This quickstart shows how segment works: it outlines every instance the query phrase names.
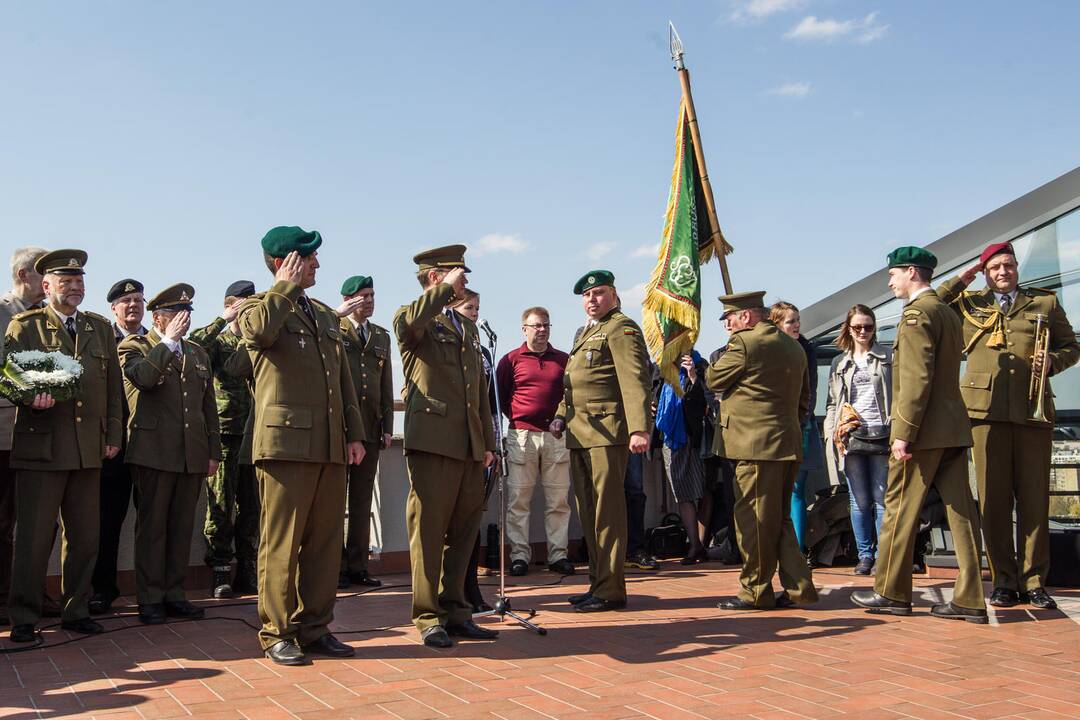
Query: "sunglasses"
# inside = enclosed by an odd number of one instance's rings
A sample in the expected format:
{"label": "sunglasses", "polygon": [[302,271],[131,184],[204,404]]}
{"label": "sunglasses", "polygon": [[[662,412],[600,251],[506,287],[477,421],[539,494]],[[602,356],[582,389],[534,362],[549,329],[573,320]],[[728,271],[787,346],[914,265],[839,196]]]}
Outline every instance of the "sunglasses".
{"label": "sunglasses", "polygon": [[864,332],[870,332],[874,330],[875,326],[876,325],[870,324],[866,325],[853,325],[849,326],[852,331],[861,333]]}

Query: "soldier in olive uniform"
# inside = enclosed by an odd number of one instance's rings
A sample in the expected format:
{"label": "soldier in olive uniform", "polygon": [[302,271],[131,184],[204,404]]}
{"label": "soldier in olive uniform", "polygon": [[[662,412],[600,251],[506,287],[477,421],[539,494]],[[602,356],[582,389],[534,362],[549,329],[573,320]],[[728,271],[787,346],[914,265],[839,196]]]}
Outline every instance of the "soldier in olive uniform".
{"label": "soldier in olive uniform", "polygon": [[46,394],[39,394],[31,404],[17,408],[10,465],[16,470],[17,519],[14,566],[9,608],[12,641],[33,642],[36,624],[40,619],[44,583],[58,511],[62,522],[62,628],[88,634],[101,633],[102,626],[89,618],[88,601],[92,573],[98,548],[100,471],[103,458],[115,457],[121,446],[122,379],[111,325],[106,318],[77,310],[85,295],[83,276],[87,255],[80,250],[63,249],[44,254],[36,261],[35,268],[42,276],[48,306],[15,315],[7,329],[4,346],[8,354],[27,350],[58,351],[78,359],[83,367],[78,398],[61,402]]}
{"label": "soldier in olive uniform", "polygon": [[412,572],[412,619],[426,646],[450,647],[450,635],[491,640],[498,632],[479,627],[472,621],[472,607],[464,593],[465,576],[481,519],[484,497],[483,470],[494,462],[495,439],[479,338],[476,324],[448,307],[465,293],[464,245],[453,245],[423,252],[414,257],[423,294],[411,304],[400,308],[392,319],[405,373],[404,451],[411,485],[406,511]]}
{"label": "soldier in olive uniform", "polygon": [[[985,249],[976,265],[942,284],[937,293],[956,310],[962,319],[967,366],[960,388],[972,424],[973,448],[982,525],[994,589],[989,604],[1009,608],[1022,601],[1041,608],[1056,608],[1056,603],[1044,588],[1050,562],[1049,541],[1049,484],[1052,437],[1055,416],[1053,396],[1047,381],[1043,396],[1045,420],[1031,418],[1035,403],[1028,398],[1032,373],[1040,371],[1044,357],[1034,357],[1036,320],[1040,315],[1049,334],[1047,377],[1062,372],[1080,360],[1080,348],[1069,320],[1054,291],[1018,287],[1018,262],[1011,243],[996,243]],[[987,288],[976,293],[965,291],[981,269]],[[1015,507],[1016,530],[1012,522]]]}
{"label": "soldier in olive uniform", "polygon": [[959,571],[952,601],[932,606],[932,616],[986,624],[987,617],[981,580],[979,515],[968,482],[967,448],[973,444],[971,430],[958,383],[963,346],[960,321],[929,285],[937,259],[932,253],[917,247],[900,247],[888,255],[889,285],[895,296],[906,300],[894,343],[890,465],[874,591],[854,591],[851,600],[873,612],[900,615],[911,615],[913,549],[923,502],[931,486],[936,488],[945,506]]}
{"label": "soldier in olive uniform", "polygon": [[146,304],[153,315],[153,329],[146,335],[129,335],[118,348],[130,413],[129,432],[125,458],[132,470],[139,499],[136,518],[135,551],[136,594],[141,622],[148,624],[163,624],[168,616],[194,620],[203,616],[203,610],[186,601],[184,583],[187,573],[196,505],[205,478],[217,470],[221,456],[220,435],[209,358],[201,346],[182,340],[189,328],[194,288],[182,283],[165,288]]}
{"label": "soldier in olive uniform", "polygon": [[[738,545],[743,558],[739,594],[719,603],[719,608],[734,610],[761,610],[815,603],[818,597],[807,562],[799,548],[790,515],[791,496],[802,457],[802,436],[800,420],[809,412],[809,390],[806,355],[800,345],[769,321],[763,303],[764,291],[721,296],[726,324],[732,335],[725,350],[706,372],[706,386],[719,397],[719,417],[716,423],[713,454],[735,462],[733,515]],[[774,595],[772,579],[778,568],[783,591]]]}
{"label": "soldier in olive uniform", "polygon": [[264,260],[276,279],[268,291],[248,297],[239,308],[238,323],[252,363],[255,391],[252,452],[260,488],[262,508],[258,564],[260,643],[267,657],[281,665],[307,664],[306,652],[338,657],[352,657],[354,649],[336,639],[329,630],[336,594],[344,520],[346,465],[362,463],[364,433],[335,310],[305,295],[315,283],[321,234],[283,226],[271,229],[262,240]]}
{"label": "soldier in olive uniform", "polygon": [[[256,293],[253,282],[241,280],[233,283],[226,290],[223,314],[207,326],[191,332],[190,339],[207,351],[214,376],[217,412],[221,430],[222,460],[216,472],[206,480],[207,504],[204,532],[207,541],[206,564],[213,570],[212,589],[214,597],[225,598],[233,596],[234,592],[251,593],[257,590],[257,555],[259,524],[259,499],[254,467],[240,462],[244,431],[251,408],[251,392],[245,379],[234,377],[224,370],[226,362],[237,352],[245,353],[236,320],[240,302]],[[236,581],[232,582],[231,565],[234,554],[237,561]]]}
{"label": "soldier in olive uniform", "polygon": [[627,537],[627,516],[624,482],[629,455],[646,452],[649,444],[651,379],[648,367],[648,354],[639,325],[621,312],[612,272],[595,269],[576,281],[574,293],[582,296],[584,308],[590,321],[572,346],[564,373],[564,395],[549,429],[557,439],[566,431],[566,445],[570,452],[570,470],[590,563],[590,591],[568,598],[574,609],[583,613],[612,610],[626,606],[625,565]]}
{"label": "soldier in olive uniform", "polygon": [[368,276],[352,276],[343,283],[341,290],[344,302],[338,310],[339,315],[344,313],[340,326],[366,436],[364,461],[359,465],[350,467],[348,473],[348,529],[343,548],[339,585],[342,590],[352,584],[374,587],[380,587],[382,583],[367,572],[370,537],[370,514],[380,450],[389,448],[393,430],[393,388],[389,332],[369,320],[374,311],[375,297],[372,278]]}

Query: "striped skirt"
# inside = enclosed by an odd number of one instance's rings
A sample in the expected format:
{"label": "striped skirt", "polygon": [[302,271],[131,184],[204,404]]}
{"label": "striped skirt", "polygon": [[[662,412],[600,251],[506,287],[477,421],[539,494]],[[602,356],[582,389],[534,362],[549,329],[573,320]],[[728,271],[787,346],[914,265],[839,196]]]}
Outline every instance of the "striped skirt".
{"label": "striped skirt", "polygon": [[665,445],[663,449],[663,457],[665,467],[673,494],[677,502],[695,502],[704,496],[704,468],[699,451],[688,444],[679,449],[674,451]]}

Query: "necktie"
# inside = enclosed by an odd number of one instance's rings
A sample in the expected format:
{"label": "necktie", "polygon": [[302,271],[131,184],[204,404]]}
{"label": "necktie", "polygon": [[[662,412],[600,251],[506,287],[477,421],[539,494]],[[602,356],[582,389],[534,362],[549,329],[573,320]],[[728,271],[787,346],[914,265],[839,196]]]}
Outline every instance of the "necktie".
{"label": "necktie", "polygon": [[366,326],[360,326],[360,333],[361,345],[366,346],[368,339],[368,332]]}
{"label": "necktie", "polygon": [[65,326],[69,334],[72,338],[76,338],[76,329],[74,317],[68,317],[65,322]]}
{"label": "necktie", "polygon": [[298,300],[298,304],[307,317],[313,325],[316,325],[314,314],[307,298],[303,295],[301,295]]}
{"label": "necktie", "polygon": [[182,352],[181,347],[178,342],[177,345],[173,352],[178,361],[182,361]]}
{"label": "necktie", "polygon": [[1003,295],[1000,301],[1001,313],[1007,315],[1011,308],[1012,302],[1010,295]]}
{"label": "necktie", "polygon": [[460,323],[456,316],[456,313],[452,309],[448,309],[445,311],[447,316],[460,335],[462,331]]}

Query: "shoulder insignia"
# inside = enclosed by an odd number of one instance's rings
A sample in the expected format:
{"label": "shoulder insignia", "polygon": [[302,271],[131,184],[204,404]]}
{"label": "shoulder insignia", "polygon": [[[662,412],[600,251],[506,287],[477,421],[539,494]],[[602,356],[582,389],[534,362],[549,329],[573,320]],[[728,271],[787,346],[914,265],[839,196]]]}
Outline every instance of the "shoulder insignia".
{"label": "shoulder insignia", "polygon": [[87,312],[82,313],[88,317],[110,326],[112,322],[103,316],[96,313],[87,311]]}
{"label": "shoulder insignia", "polygon": [[918,324],[918,320],[916,318],[906,319],[906,324],[911,325],[916,325]]}
{"label": "shoulder insignia", "polygon": [[13,316],[13,319],[17,319],[19,320],[29,318],[41,314],[45,314],[46,308],[35,308],[33,309],[27,310],[19,313]]}
{"label": "shoulder insignia", "polygon": [[1055,295],[1056,293],[1054,290],[1043,288],[1031,286],[1023,288],[1023,289],[1030,292],[1044,294]]}
{"label": "shoulder insignia", "polygon": [[906,309],[903,311],[903,315],[905,318],[910,317],[916,317],[923,314],[921,310],[912,308],[913,309]]}
{"label": "shoulder insignia", "polygon": [[639,334],[637,330],[633,328],[629,327],[625,327],[623,330],[623,334],[626,335],[635,336]]}

